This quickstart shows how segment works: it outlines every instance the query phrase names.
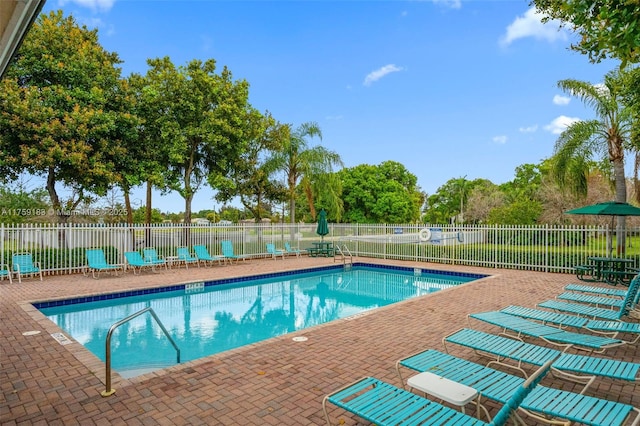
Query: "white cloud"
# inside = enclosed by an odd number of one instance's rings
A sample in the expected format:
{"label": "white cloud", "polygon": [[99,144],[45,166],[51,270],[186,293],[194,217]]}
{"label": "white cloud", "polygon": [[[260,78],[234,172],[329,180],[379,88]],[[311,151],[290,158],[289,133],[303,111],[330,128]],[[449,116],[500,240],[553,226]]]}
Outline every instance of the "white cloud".
{"label": "white cloud", "polygon": [[514,41],[521,38],[530,37],[540,40],[545,40],[549,42],[553,42],[557,40],[566,40],[568,37],[566,28],[561,30],[559,20],[551,20],[543,24],[541,20],[544,15],[537,12],[535,8],[531,8],[522,16],[518,16],[506,29],[506,34],[501,37],[500,44],[505,47],[509,45]]}
{"label": "white cloud", "polygon": [[553,104],[558,105],[568,105],[570,102],[571,98],[569,97],[559,95],[555,95],[553,98]]}
{"label": "white cloud", "polygon": [[598,83],[593,85],[596,90],[598,91],[599,95],[604,96],[609,95],[609,88],[602,83]]}
{"label": "white cloud", "polygon": [[572,124],[581,120],[578,118],[561,115],[556,118],[549,124],[544,127],[544,129],[552,133],[558,135],[562,133],[568,127]]}
{"label": "white cloud", "polygon": [[391,73],[396,72],[402,71],[403,69],[402,67],[398,67],[393,64],[388,64],[370,73],[366,76],[362,85],[369,86],[383,77]]}
{"label": "white cloud", "polygon": [[68,3],[74,3],[80,6],[88,8],[94,11],[100,11],[105,12],[110,10],[115,2],[115,0],[59,0],[60,7]]}
{"label": "white cloud", "polygon": [[506,135],[500,135],[492,138],[493,142],[497,143],[498,144],[504,144],[506,143],[508,138],[507,137]]}
{"label": "white cloud", "polygon": [[462,1],[460,0],[432,0],[434,4],[437,4],[445,6],[454,9],[460,9],[461,7]]}
{"label": "white cloud", "polygon": [[520,132],[525,133],[533,133],[537,131],[538,127],[537,123],[536,125],[529,126],[525,127],[520,127],[519,130]]}

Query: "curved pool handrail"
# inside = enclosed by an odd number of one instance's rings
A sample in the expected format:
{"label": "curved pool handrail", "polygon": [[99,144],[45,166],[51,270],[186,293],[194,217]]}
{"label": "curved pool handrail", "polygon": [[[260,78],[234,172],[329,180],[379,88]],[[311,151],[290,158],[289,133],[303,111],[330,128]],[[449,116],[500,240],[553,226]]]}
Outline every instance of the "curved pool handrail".
{"label": "curved pool handrail", "polygon": [[171,337],[166,329],[154,311],[151,307],[147,307],[113,324],[109,330],[106,339],[106,354],[105,358],[106,372],[106,390],[100,393],[104,397],[110,396],[115,393],[115,390],[111,388],[111,337],[113,332],[121,325],[147,312],[150,313],[160,327],[172,345],[176,349],[177,355],[177,363],[180,363],[180,351],[177,345]]}

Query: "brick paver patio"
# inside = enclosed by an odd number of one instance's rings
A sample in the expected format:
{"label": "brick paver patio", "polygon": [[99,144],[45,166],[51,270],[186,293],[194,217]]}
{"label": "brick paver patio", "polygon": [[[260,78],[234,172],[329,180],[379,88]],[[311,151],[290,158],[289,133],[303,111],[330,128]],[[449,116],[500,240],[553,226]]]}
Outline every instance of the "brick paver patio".
{"label": "brick paver patio", "polygon": [[[320,425],[325,423],[322,410],[322,396],[366,374],[400,385],[395,370],[395,361],[412,353],[429,348],[443,350],[441,337],[467,325],[466,313],[498,309],[510,304],[529,306],[558,295],[565,284],[576,280],[571,275],[365,259],[357,261],[483,273],[491,277],[393,305],[353,318],[340,320],[128,380],[113,375],[114,396],[104,398],[99,393],[105,389],[105,366],[77,342],[63,346],[50,335],[61,331],[26,302],[210,279],[300,268],[333,263],[332,258],[293,258],[253,260],[224,267],[177,269],[159,273],[127,274],[118,277],[102,276],[97,280],[82,275],[45,277],[43,281],[29,279],[11,284],[4,280],[0,284],[0,424],[8,425]],[[640,406],[640,390],[636,385],[601,379],[588,390],[587,394]],[[640,349],[624,345],[604,355],[640,363]],[[368,424],[332,406],[330,412],[332,424]],[[484,361],[468,350],[454,346],[452,353],[479,362]],[[547,377],[554,386],[580,391],[581,386]],[[473,328],[497,332],[490,326],[473,321]],[[308,340],[296,343],[291,337],[304,335]],[[40,330],[39,334],[22,334]]]}

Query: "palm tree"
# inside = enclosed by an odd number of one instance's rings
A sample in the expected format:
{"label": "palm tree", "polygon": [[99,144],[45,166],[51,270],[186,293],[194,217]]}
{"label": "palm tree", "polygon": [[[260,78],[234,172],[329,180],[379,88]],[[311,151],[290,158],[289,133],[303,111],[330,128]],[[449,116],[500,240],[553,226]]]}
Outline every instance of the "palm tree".
{"label": "palm tree", "polygon": [[[606,74],[603,84],[597,85],[573,79],[562,80],[557,83],[564,92],[577,97],[586,105],[593,108],[596,115],[595,119],[575,122],[564,130],[556,142],[553,161],[556,166],[554,172],[556,179],[561,186],[568,181],[577,184],[578,193],[586,194],[585,182],[588,175],[587,167],[592,160],[599,161],[603,164],[610,163],[608,167],[613,173],[615,192],[615,201],[626,202],[627,192],[624,165],[624,154],[625,144],[630,134],[631,122],[628,109],[623,107],[620,97],[620,79],[617,70]],[[625,217],[618,217],[617,228],[617,253],[624,253],[624,237]]]}
{"label": "palm tree", "polygon": [[[333,184],[335,180],[323,178],[333,171],[333,166],[342,166],[342,162],[338,154],[319,145],[311,147],[306,139],[314,137],[322,138],[321,129],[316,122],[307,122],[299,126],[295,131],[291,131],[289,137],[285,142],[282,150],[275,153],[273,159],[281,170],[285,173],[288,196],[290,222],[295,224],[295,208],[296,188],[298,184],[302,185],[313,217],[315,217],[315,209],[313,199],[313,188],[315,183],[322,181],[328,185]],[[339,197],[338,191],[327,191],[327,193]]]}

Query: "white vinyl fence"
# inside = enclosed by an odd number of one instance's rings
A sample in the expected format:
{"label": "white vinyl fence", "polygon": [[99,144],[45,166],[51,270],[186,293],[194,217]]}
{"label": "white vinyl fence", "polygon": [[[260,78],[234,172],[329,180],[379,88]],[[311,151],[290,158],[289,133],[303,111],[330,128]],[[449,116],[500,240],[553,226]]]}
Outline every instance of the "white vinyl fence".
{"label": "white vinyl fence", "polygon": [[[367,258],[397,259],[500,268],[572,273],[575,265],[586,263],[589,256],[606,256],[606,227],[556,226],[543,225],[533,226],[378,224],[329,224],[330,233],[323,238],[347,249],[355,256]],[[321,239],[315,232],[316,224],[294,224],[189,225],[173,224],[146,225],[44,224],[0,224],[0,252],[2,263],[10,265],[13,253],[30,252],[46,274],[65,274],[81,272],[86,263],[85,248],[103,248],[111,263],[124,263],[124,252],[140,250],[146,247],[155,247],[162,256],[174,256],[177,247],[203,244],[214,254],[220,254],[220,241],[231,240],[236,253],[259,257],[266,256],[266,243],[273,243],[281,249],[286,240],[294,247],[307,248]],[[617,254],[633,259],[635,268],[640,265],[640,228],[626,230],[626,253]]]}

